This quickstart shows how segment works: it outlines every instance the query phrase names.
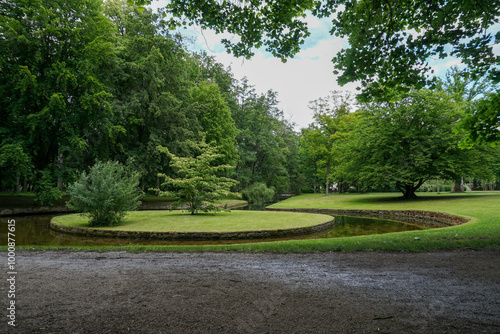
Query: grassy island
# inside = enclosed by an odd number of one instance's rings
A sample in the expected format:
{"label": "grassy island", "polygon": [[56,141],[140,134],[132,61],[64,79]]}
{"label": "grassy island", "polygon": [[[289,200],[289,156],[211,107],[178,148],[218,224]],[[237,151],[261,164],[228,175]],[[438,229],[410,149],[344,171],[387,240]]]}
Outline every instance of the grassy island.
{"label": "grassy island", "polygon": [[[221,233],[228,232],[235,232],[265,230],[291,229],[312,226],[322,224],[332,220],[332,216],[314,214],[282,212],[244,211],[235,210],[230,212],[208,213],[201,213],[193,216],[186,212],[176,211],[154,210],[156,211],[135,211],[128,214],[122,224],[116,226],[93,228],[99,230],[127,231],[140,232],[217,232]],[[76,228],[88,228],[88,219],[76,214],[62,216],[54,217],[52,223],[64,226]]]}

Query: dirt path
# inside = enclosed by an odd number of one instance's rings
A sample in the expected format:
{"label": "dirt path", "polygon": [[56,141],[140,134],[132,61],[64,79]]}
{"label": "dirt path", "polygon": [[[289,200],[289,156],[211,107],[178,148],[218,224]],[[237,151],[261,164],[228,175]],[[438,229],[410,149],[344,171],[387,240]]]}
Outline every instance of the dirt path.
{"label": "dirt path", "polygon": [[[17,253],[16,310],[16,328],[9,327],[4,314],[0,326],[1,333],[248,333],[500,333],[500,251],[467,251],[412,254],[408,253],[323,253],[299,254],[195,253],[150,253],[132,254],[124,252],[96,253],[92,252],[39,251]],[[7,305],[7,286],[4,282],[1,286],[2,305]]]}

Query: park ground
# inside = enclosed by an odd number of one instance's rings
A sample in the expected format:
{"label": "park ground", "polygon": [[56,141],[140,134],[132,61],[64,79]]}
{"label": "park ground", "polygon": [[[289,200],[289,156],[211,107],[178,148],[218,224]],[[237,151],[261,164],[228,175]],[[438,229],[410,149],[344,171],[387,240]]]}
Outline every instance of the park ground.
{"label": "park ground", "polygon": [[[499,333],[500,251],[490,250],[465,250],[425,253],[319,252],[303,254],[291,253],[183,253],[77,252],[66,250],[24,251],[18,252],[17,311],[17,328],[8,328],[5,318],[0,327],[0,333],[277,333]],[[0,291],[4,299],[7,291]]]}
{"label": "park ground", "polygon": [[[469,216],[474,220],[463,226],[382,236],[350,238],[352,245],[348,247],[334,240],[324,242],[330,246],[315,247],[320,241],[298,241],[283,243],[268,243],[266,247],[255,246],[175,248],[158,248],[38,249],[19,248],[16,254],[16,327],[8,327],[6,316],[0,324],[0,333],[38,333],[42,334],[91,333],[411,333],[500,333],[500,249],[498,245],[498,209],[499,193],[423,199],[406,204],[384,198],[359,196],[324,197],[320,196],[302,197],[284,203],[297,207],[318,206],[381,209],[431,209]],[[7,305],[7,284],[1,284],[2,305]],[[391,241],[395,246],[382,246]],[[414,248],[415,244],[428,246]],[[4,250],[1,257],[8,258]]]}

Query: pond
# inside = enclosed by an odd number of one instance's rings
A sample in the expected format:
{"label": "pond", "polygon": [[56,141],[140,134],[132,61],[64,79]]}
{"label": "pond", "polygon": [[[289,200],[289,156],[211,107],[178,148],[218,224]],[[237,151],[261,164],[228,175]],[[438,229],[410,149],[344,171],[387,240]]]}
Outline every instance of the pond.
{"label": "pond", "polygon": [[179,241],[157,240],[137,240],[113,238],[103,238],[74,236],[56,232],[50,229],[49,224],[52,217],[57,216],[53,214],[48,214],[44,215],[32,215],[5,217],[0,217],[0,245],[7,245],[7,225],[9,220],[15,220],[16,229],[15,236],[16,246],[23,246],[33,245],[42,246],[92,246],[115,245],[192,245],[225,244],[299,239],[318,238],[333,238],[375,234],[380,234],[424,229],[426,227],[387,220],[379,219],[344,216],[334,216],[336,221],[334,228],[328,231],[314,234],[277,239],[228,240],[200,241]]}

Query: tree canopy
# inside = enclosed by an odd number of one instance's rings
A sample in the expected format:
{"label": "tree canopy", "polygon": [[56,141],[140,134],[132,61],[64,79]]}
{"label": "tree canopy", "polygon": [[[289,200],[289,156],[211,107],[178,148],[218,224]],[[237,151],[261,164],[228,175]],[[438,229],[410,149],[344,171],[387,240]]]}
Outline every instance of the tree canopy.
{"label": "tree canopy", "polygon": [[[359,101],[390,100],[402,93],[426,87],[434,88],[437,80],[433,75],[432,63],[447,57],[454,57],[460,60],[476,78],[487,77],[496,83],[500,82],[500,56],[492,51],[500,40],[500,32],[493,30],[500,21],[500,6],[498,1],[456,0],[437,0],[429,1],[395,0],[386,1],[372,0],[305,0],[297,1],[275,0],[270,1],[254,0],[231,1],[223,0],[209,2],[170,0],[164,8],[164,13],[171,28],[196,24],[204,29],[209,28],[219,33],[228,32],[239,38],[221,40],[228,52],[248,58],[253,56],[256,48],[262,48],[285,61],[298,53],[310,33],[306,20],[307,16],[332,19],[331,35],[348,39],[349,46],[340,50],[332,60],[339,85],[357,81],[361,86],[357,97]],[[471,110],[462,125],[470,134],[472,141],[498,141],[497,130],[500,124],[500,111],[495,109],[496,97],[493,93],[477,110]],[[151,3],[151,0],[134,0],[139,4]]]}
{"label": "tree canopy", "polygon": [[[475,184],[500,180],[499,149],[481,143],[499,141],[498,84],[494,75],[497,58],[488,56],[492,45],[488,29],[497,19],[497,6],[482,3],[484,11],[473,10],[462,15],[471,1],[435,1],[425,9],[423,2],[415,3],[416,13],[411,13],[409,1],[265,1],[169,2],[163,15],[125,0],[46,0],[36,1],[14,0],[0,4],[0,190],[19,191],[35,190],[38,201],[48,204],[60,196],[65,189],[98,162],[115,161],[134,173],[142,190],[160,189],[160,173],[170,182],[167,190],[180,190],[194,182],[184,165],[203,174],[196,177],[226,184],[221,190],[208,184],[196,192],[208,191],[217,194],[235,191],[275,189],[277,193],[311,191],[333,184],[339,191],[401,187],[410,198],[423,180],[436,177],[459,181],[464,177]],[[334,19],[334,34],[367,39],[350,41],[352,47],[337,55],[336,66],[348,80],[362,80],[369,102],[359,105],[333,95],[316,99],[310,106],[315,113],[314,123],[299,133],[278,107],[278,94],[273,90],[259,94],[246,78],[236,80],[230,70],[205,53],[188,51],[186,39],[170,29],[171,25],[195,23],[249,36],[225,44],[238,55],[251,55],[254,47],[265,46],[278,57],[286,58],[295,54],[308,33],[304,18],[307,14]],[[428,57],[440,57],[446,53],[467,59],[468,69],[450,72],[443,80],[435,80],[435,89],[419,88],[432,83],[425,77],[427,67],[418,65]],[[201,202],[212,198],[197,195],[194,207],[208,207]],[[343,25],[353,20],[351,32]],[[440,13],[449,11],[451,16],[442,18]],[[352,69],[341,67],[353,61]],[[379,92],[385,99],[373,99]],[[472,22],[457,24],[468,18]]]}
{"label": "tree canopy", "polygon": [[353,140],[349,146],[350,158],[345,162],[349,167],[351,180],[355,180],[365,185],[378,186],[392,184],[403,193],[406,199],[415,198],[415,192],[423,183],[432,178],[454,179],[456,175],[463,165],[461,151],[458,146],[459,137],[453,132],[454,124],[458,121],[460,113],[459,105],[443,92],[434,92],[426,90],[410,92],[394,103],[380,103],[368,105],[360,112],[362,116],[361,121],[354,132]]}
{"label": "tree canopy", "polygon": [[[415,1],[411,0],[384,1],[372,0],[339,0],[317,1],[312,0],[290,1],[283,0],[261,1],[240,1],[224,0],[208,2],[171,0],[165,7],[166,13],[170,15],[169,22],[172,27],[195,24],[212,29],[219,33],[225,31],[237,35],[239,39],[223,41],[228,51],[237,56],[252,57],[256,48],[265,47],[267,51],[284,60],[297,54],[310,33],[304,18],[308,15],[331,18],[333,23],[332,34],[341,37],[347,37],[350,47],[342,50],[333,58],[336,70],[342,71],[338,81],[342,84],[359,80],[364,88],[363,98],[380,97],[386,93],[385,88],[422,88],[432,80],[427,76],[431,70],[429,63],[431,57],[443,58],[447,56],[457,57],[479,75],[490,74],[495,80],[500,81],[499,56],[493,54],[493,45],[500,40],[500,33],[487,31],[499,22],[500,7],[497,1],[458,0]],[[149,3],[152,1],[136,0],[137,3]]]}

